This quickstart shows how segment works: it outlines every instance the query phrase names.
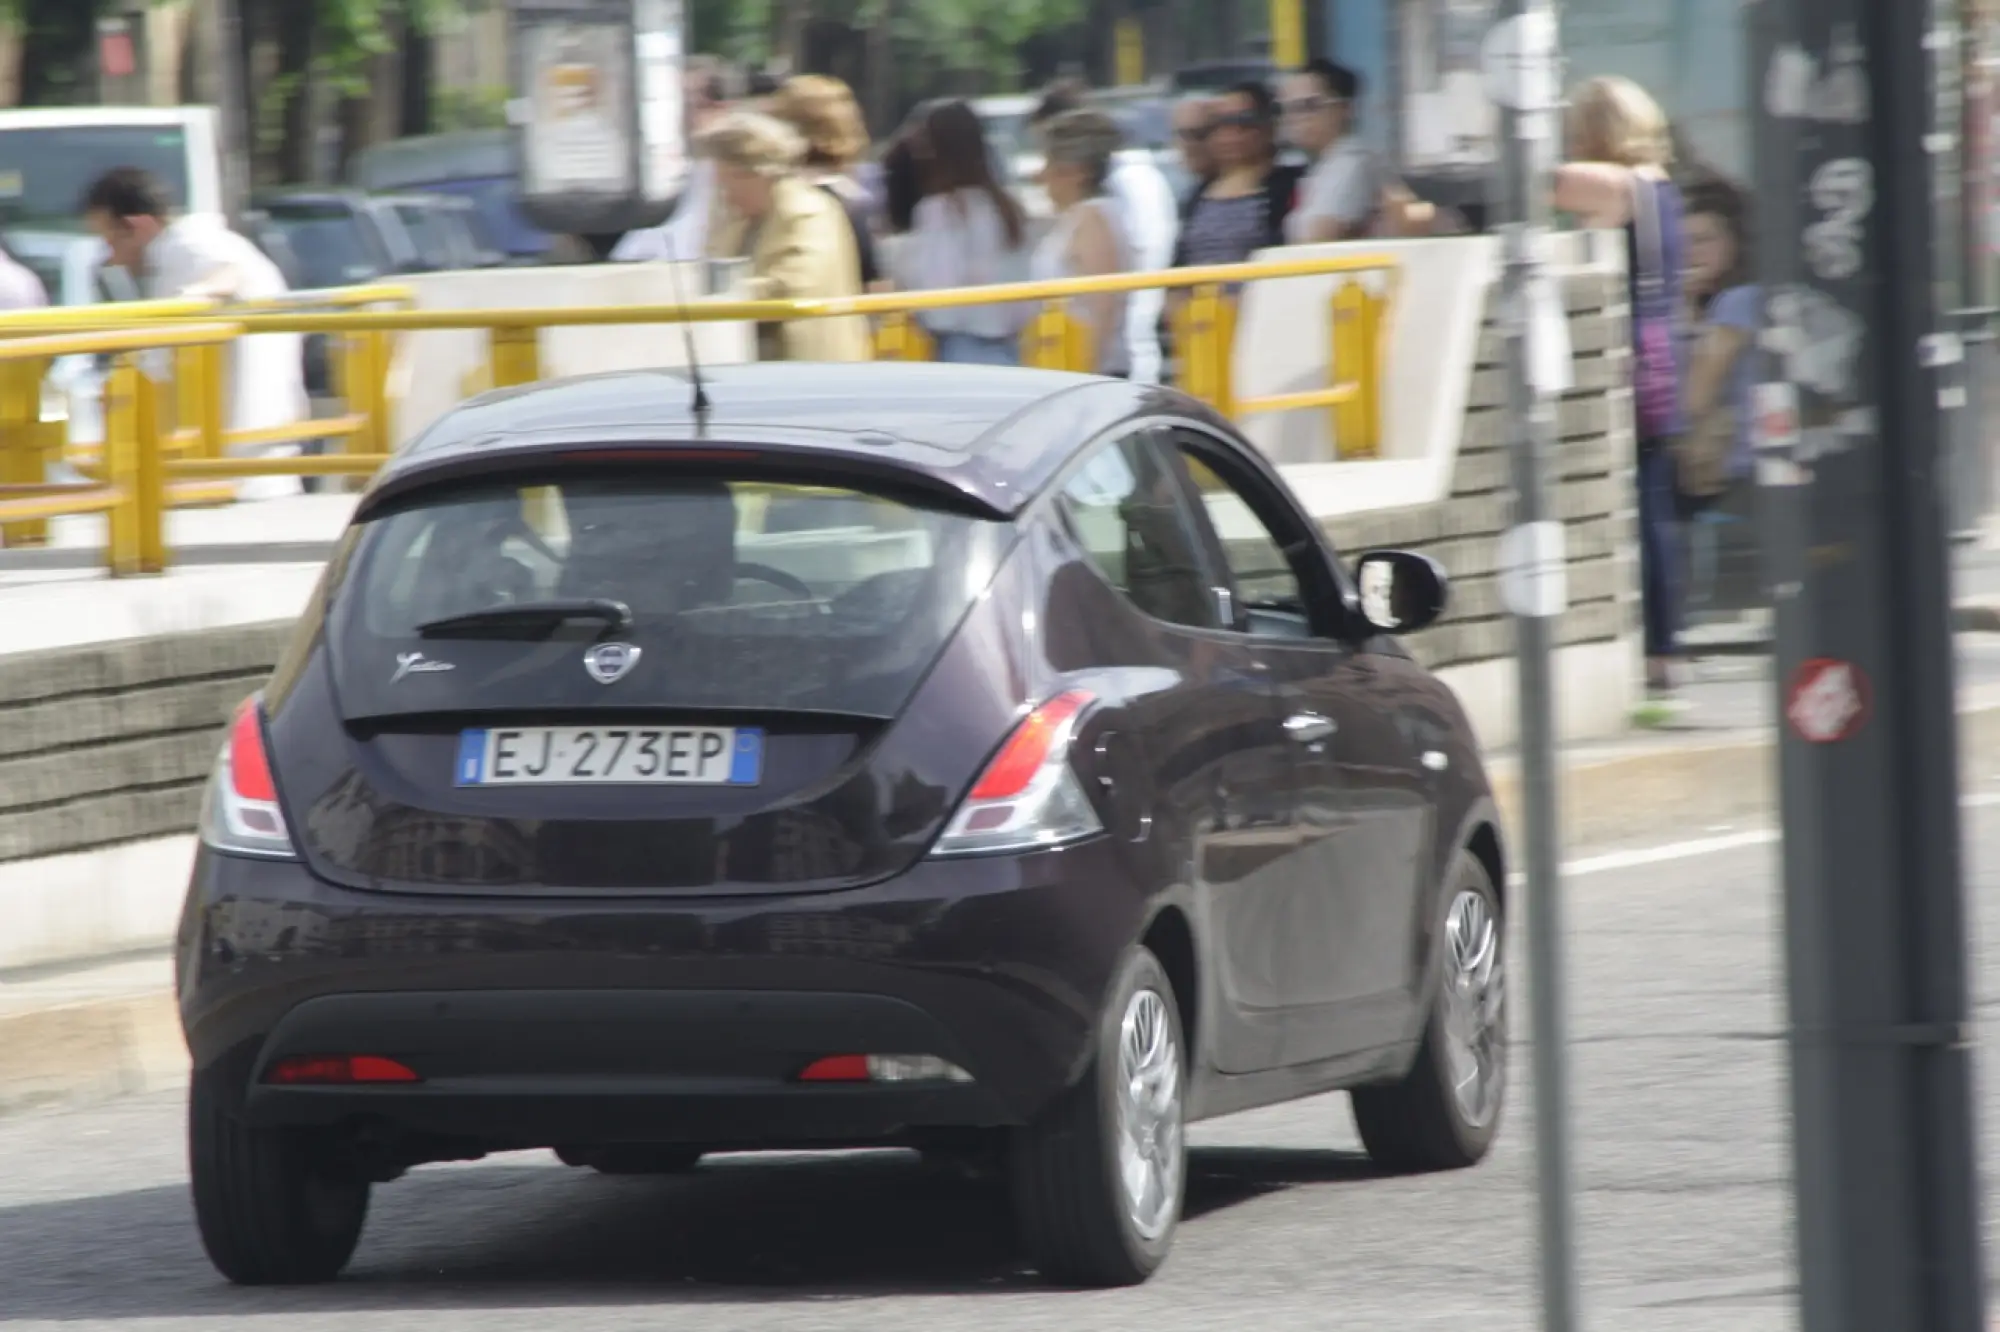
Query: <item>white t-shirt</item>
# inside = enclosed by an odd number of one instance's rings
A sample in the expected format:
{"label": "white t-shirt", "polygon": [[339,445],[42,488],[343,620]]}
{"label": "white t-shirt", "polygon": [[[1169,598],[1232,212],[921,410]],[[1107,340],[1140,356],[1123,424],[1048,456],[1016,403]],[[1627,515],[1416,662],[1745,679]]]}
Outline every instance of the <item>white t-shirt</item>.
{"label": "white t-shirt", "polygon": [[[260,300],[286,295],[290,289],[278,267],[249,240],[229,229],[220,216],[188,214],[172,221],[147,248],[143,292],[149,299],[172,299],[228,267],[236,278],[224,299],[240,301]],[[231,344],[226,365],[227,429],[251,430],[294,424],[308,417],[311,409],[304,383],[303,334],[271,333],[242,338]],[[240,498],[259,498],[298,493],[302,489],[296,477],[249,478],[238,484]],[[261,446],[244,452],[265,456],[295,456],[297,445]]]}
{"label": "white t-shirt", "polygon": [[[1119,207],[1132,272],[1156,272],[1170,267],[1179,229],[1178,203],[1167,179],[1144,150],[1126,149],[1115,154],[1105,182],[1105,192]],[[1165,291],[1156,289],[1132,292],[1126,304],[1127,345],[1130,355],[1130,376],[1135,382],[1156,383],[1160,379],[1162,359],[1158,330],[1165,303]]]}
{"label": "white t-shirt", "polygon": [[[1001,212],[983,190],[963,189],[948,195],[925,197],[914,209],[911,234],[897,256],[904,271],[898,274],[899,285],[914,290],[937,290],[1027,281],[1030,252],[1025,233],[1021,245],[1009,247]],[[932,334],[961,333],[984,338],[1014,338],[1034,315],[1033,307],[1019,302],[945,308],[922,313],[921,322]]]}
{"label": "white t-shirt", "polygon": [[697,261],[706,257],[711,202],[715,189],[715,162],[709,158],[699,158],[692,164],[681,196],[672,214],[661,225],[627,232],[610,252],[611,261]]}
{"label": "white t-shirt", "polygon": [[48,305],[48,296],[40,279],[32,270],[5,255],[0,253],[0,310],[19,310],[42,307]]}
{"label": "white t-shirt", "polygon": [[1299,202],[1285,220],[1286,239],[1294,244],[1305,241],[1309,222],[1330,219],[1350,228],[1364,224],[1377,212],[1383,184],[1383,170],[1373,151],[1357,136],[1349,133],[1323,152],[1302,181]]}

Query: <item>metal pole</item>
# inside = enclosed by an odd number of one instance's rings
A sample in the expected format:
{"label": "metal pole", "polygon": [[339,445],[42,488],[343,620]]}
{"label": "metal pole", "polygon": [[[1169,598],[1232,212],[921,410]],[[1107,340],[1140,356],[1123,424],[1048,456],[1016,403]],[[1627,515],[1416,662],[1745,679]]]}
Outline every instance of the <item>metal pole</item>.
{"label": "metal pole", "polygon": [[1552,337],[1566,346],[1563,304],[1542,264],[1548,233],[1552,152],[1558,136],[1557,27],[1550,0],[1506,0],[1483,53],[1487,83],[1501,113],[1496,196],[1503,244],[1502,318],[1507,376],[1507,432],[1514,492],[1513,525],[1502,541],[1502,593],[1513,615],[1517,638],[1523,837],[1543,1327],[1549,1332],[1573,1332],[1578,1325],[1569,1134],[1567,1043],[1565,1020],[1555,723],[1552,681],[1553,635],[1566,598],[1564,529],[1549,500],[1549,470],[1557,433]]}
{"label": "metal pole", "polygon": [[250,185],[248,122],[243,74],[245,64],[240,16],[236,0],[214,0],[214,42],[218,112],[218,139],[223,209],[232,226],[238,225],[241,210],[247,205]]}
{"label": "metal pole", "polygon": [[1933,132],[1941,87],[1934,61],[1957,59],[1944,0],[1757,0],[1752,64],[1769,360],[1758,396],[1760,498],[1776,618],[1793,1123],[1802,1326],[1806,1332],[1983,1332],[1985,1320],[1971,1081],[1946,510],[1943,376],[1957,362],[1956,339],[1938,336],[1935,153],[1950,145]]}

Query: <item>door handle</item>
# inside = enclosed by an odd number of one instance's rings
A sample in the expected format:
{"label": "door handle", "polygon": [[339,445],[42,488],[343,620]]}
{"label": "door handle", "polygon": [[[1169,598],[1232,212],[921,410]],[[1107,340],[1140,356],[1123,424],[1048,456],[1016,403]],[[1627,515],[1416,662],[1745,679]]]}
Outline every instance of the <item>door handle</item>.
{"label": "door handle", "polygon": [[1337,731],[1336,723],[1323,715],[1303,711],[1285,718],[1284,729],[1290,738],[1301,743],[1314,744],[1325,741]]}

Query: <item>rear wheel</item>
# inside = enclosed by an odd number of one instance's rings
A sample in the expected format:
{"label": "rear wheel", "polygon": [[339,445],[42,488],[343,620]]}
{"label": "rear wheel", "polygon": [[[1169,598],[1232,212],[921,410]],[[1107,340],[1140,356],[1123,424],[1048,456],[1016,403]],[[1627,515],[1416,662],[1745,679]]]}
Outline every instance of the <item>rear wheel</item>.
{"label": "rear wheel", "polygon": [[348,1262],[360,1238],[369,1202],[370,1183],[347,1162],[332,1135],[300,1128],[251,1126],[227,1111],[210,1074],[197,1072],[191,1081],[189,1103],[189,1154],[193,1201],[200,1237],[213,1266],[229,1280],[240,1285],[303,1284],[331,1281]]}
{"label": "rear wheel", "polygon": [[1390,1086],[1356,1088],[1350,1093],[1355,1121],[1370,1156],[1384,1166],[1401,1171],[1431,1171],[1469,1167],[1484,1158],[1498,1129],[1504,1099],[1506,1060],[1504,945],[1505,929],[1500,900],[1484,864],[1468,853],[1459,855],[1439,932],[1441,977],[1418,1056],[1403,1080]]}
{"label": "rear wheel", "polygon": [[1098,1022],[1094,1057],[1085,1076],[1014,1140],[1010,1165],[1015,1204],[1025,1246],[1045,1280],[1083,1286],[1121,1286],[1143,1282],[1166,1258],[1181,1213],[1186,1174],[1184,1123],[1185,1047],[1173,986],[1155,955],[1137,947],[1126,958]]}

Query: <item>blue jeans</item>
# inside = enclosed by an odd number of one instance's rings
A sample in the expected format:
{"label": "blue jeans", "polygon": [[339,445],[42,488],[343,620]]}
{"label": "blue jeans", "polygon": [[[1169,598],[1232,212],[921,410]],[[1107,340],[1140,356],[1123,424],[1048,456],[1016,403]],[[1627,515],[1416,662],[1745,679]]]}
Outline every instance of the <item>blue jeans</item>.
{"label": "blue jeans", "polygon": [[936,359],[941,362],[1015,366],[1019,364],[1019,350],[1017,342],[1011,338],[990,338],[962,332],[947,332],[936,335]]}
{"label": "blue jeans", "polygon": [[1676,468],[1670,443],[1663,441],[1641,441],[1637,466],[1637,514],[1645,655],[1652,659],[1676,656],[1682,620],[1685,584]]}

